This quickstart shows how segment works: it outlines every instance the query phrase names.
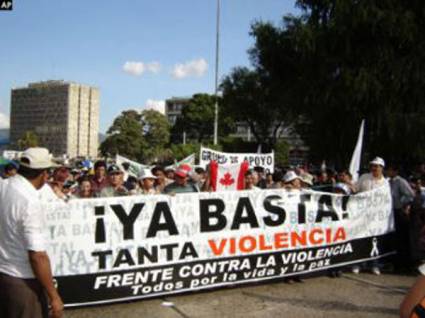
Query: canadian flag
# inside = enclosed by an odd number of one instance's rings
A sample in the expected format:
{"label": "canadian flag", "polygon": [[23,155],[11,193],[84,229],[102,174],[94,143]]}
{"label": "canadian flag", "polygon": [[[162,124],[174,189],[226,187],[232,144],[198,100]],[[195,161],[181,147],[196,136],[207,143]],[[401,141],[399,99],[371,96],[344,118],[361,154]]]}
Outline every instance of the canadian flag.
{"label": "canadian flag", "polygon": [[249,164],[246,160],[242,164],[220,165],[215,161],[211,161],[210,166],[210,173],[211,185],[214,191],[225,191],[244,190],[244,182],[245,174],[249,168]]}

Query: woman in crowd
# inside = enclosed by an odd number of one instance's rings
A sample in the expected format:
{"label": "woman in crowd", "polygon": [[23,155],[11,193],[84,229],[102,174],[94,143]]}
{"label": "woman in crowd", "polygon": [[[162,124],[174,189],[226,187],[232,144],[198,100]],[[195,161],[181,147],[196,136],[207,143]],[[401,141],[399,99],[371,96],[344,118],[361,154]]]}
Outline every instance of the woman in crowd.
{"label": "woman in crowd", "polygon": [[250,170],[248,170],[245,174],[245,185],[244,189],[247,190],[259,190],[261,189],[257,187],[256,184],[258,182],[257,175],[254,171]]}
{"label": "woman in crowd", "polygon": [[74,195],[75,198],[92,198],[94,197],[94,193],[92,188],[92,184],[90,178],[87,176],[82,176],[78,181],[78,188],[75,194]]}

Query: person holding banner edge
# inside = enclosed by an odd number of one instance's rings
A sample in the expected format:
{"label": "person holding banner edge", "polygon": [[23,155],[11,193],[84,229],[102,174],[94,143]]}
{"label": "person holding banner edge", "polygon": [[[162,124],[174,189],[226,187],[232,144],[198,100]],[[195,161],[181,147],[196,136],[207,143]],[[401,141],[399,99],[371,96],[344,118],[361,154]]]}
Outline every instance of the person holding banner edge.
{"label": "person holding banner edge", "polygon": [[[385,161],[379,157],[375,157],[369,164],[370,172],[362,175],[359,179],[356,185],[356,192],[362,192],[372,190],[384,186],[388,182],[385,178],[383,171],[385,167]],[[372,265],[371,270],[373,274],[377,275],[381,274],[378,261],[374,260],[376,261],[372,261]],[[351,271],[355,274],[359,274],[360,270],[360,266],[354,266]]]}
{"label": "person holding banner edge", "polygon": [[12,318],[36,318],[41,317],[45,318],[49,316],[48,303],[50,303],[50,317],[58,318],[62,316],[64,306],[60,296],[54,286],[49,257],[47,253],[46,227],[38,191],[47,182],[49,169],[54,165],[47,149],[43,148],[29,148],[22,154],[18,174],[8,180],[7,184],[2,183],[0,187],[0,200],[2,204],[0,208],[0,259],[0,316]]}

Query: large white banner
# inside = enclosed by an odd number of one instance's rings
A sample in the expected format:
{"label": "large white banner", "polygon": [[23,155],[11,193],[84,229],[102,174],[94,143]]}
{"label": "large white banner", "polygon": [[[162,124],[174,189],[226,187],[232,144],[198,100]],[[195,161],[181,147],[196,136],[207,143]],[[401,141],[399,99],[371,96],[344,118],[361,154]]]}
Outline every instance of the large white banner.
{"label": "large white banner", "polygon": [[299,275],[382,257],[393,254],[392,239],[394,227],[389,186],[352,196],[344,196],[311,191],[299,192],[289,192],[278,190],[200,193],[175,195],[139,196],[102,199],[84,199],[72,200],[67,203],[45,204],[50,239],[49,253],[59,291],[67,306],[77,306],[131,300],[203,289]]}
{"label": "large white banner", "polygon": [[200,159],[200,166],[206,167],[212,159],[221,165],[232,164],[240,164],[244,161],[248,161],[251,169],[257,166],[262,167],[268,172],[273,173],[274,171],[274,152],[266,154],[250,153],[227,153],[218,151],[205,147],[201,147],[199,161]]}

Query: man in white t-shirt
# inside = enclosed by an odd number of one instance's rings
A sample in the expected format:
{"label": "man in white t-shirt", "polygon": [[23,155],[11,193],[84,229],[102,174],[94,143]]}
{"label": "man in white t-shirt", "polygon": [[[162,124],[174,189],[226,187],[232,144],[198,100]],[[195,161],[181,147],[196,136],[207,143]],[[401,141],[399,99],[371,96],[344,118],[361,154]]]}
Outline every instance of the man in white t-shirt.
{"label": "man in white t-shirt", "polygon": [[[385,161],[379,157],[375,157],[369,164],[370,172],[362,175],[359,179],[355,187],[357,192],[363,192],[368,191],[384,186],[388,182],[385,177],[383,173],[385,166]],[[372,266],[371,270],[376,276],[381,274],[377,261],[372,261]],[[358,274],[360,270],[360,266],[354,266],[352,269],[353,273]]]}
{"label": "man in white t-shirt", "polygon": [[375,157],[369,164],[370,172],[362,175],[359,179],[357,183],[356,188],[357,192],[362,192],[369,191],[373,189],[378,188],[388,183],[384,176],[383,171],[385,165],[385,161],[379,157]]}
{"label": "man in white t-shirt", "polygon": [[63,303],[58,293],[54,287],[49,258],[46,252],[47,244],[45,219],[41,205],[39,189],[43,187],[48,178],[48,170],[53,164],[48,150],[44,148],[30,148],[21,155],[20,167],[17,175],[8,179],[6,184],[0,185],[0,313],[0,317],[11,317],[29,318],[48,317],[48,303],[50,303],[51,310],[50,317],[62,317]]}

